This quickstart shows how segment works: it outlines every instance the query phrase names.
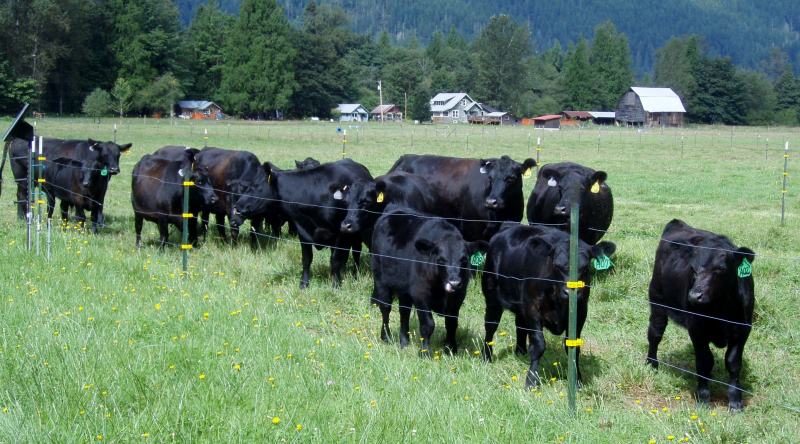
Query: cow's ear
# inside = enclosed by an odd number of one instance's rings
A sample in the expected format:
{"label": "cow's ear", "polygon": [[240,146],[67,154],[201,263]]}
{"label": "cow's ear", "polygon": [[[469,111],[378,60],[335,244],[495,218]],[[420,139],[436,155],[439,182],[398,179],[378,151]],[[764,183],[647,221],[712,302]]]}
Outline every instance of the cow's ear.
{"label": "cow's ear", "polygon": [[592,184],[597,183],[601,184],[605,182],[607,179],[607,173],[604,171],[596,171],[591,177],[590,181]]}
{"label": "cow's ear", "polygon": [[536,166],[537,164],[535,160],[531,158],[526,158],[522,163],[522,168],[523,172],[532,168]]}
{"label": "cow's ear", "polygon": [[480,159],[479,162],[480,167],[479,170],[481,174],[487,174],[489,170],[493,167],[493,162],[490,160],[484,159]]}
{"label": "cow's ear", "polygon": [[428,240],[424,239],[420,239],[415,242],[415,247],[418,251],[424,255],[431,255],[435,253],[437,248],[435,244]]}
{"label": "cow's ear", "polygon": [[596,258],[607,256],[609,257],[613,255],[616,250],[616,245],[612,242],[606,241],[602,241],[596,245],[592,246],[590,250],[591,257]]}
{"label": "cow's ear", "polygon": [[295,161],[295,167],[296,169],[300,169],[302,167],[303,163],[299,161],[295,160],[294,163]]}
{"label": "cow's ear", "polygon": [[489,246],[488,242],[481,240],[477,240],[479,241],[465,242],[466,247],[468,256],[472,256],[474,254],[478,252],[484,253],[488,250]]}
{"label": "cow's ear", "polygon": [[755,261],[756,255],[753,250],[746,247],[739,247],[734,254],[737,263],[741,263],[745,259],[751,263]]}
{"label": "cow's ear", "polygon": [[[119,151],[121,152],[125,152],[129,150],[132,146],[132,143],[126,143],[128,144],[120,145],[119,147]],[[200,150],[195,150],[198,151]]]}

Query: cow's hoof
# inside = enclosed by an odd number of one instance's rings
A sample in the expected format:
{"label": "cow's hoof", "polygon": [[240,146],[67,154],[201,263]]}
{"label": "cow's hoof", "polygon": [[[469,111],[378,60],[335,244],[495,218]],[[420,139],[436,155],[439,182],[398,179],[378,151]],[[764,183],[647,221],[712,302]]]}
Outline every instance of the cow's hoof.
{"label": "cow's hoof", "polygon": [[730,401],[729,404],[729,410],[732,412],[739,412],[743,410],[744,406],[743,402],[741,401]]}
{"label": "cow's hoof", "polygon": [[301,290],[304,289],[308,288],[309,284],[307,281],[301,281],[299,287]]}
{"label": "cow's hoof", "polygon": [[450,345],[445,345],[444,350],[444,352],[452,356],[456,355],[457,353],[457,345],[453,344],[448,344]]}
{"label": "cow's hoof", "polygon": [[709,389],[707,388],[699,388],[696,393],[697,399],[698,401],[704,404],[708,404],[710,402],[711,394]]}
{"label": "cow's hoof", "polygon": [[651,367],[656,370],[658,369],[658,362],[648,357],[645,363]]}

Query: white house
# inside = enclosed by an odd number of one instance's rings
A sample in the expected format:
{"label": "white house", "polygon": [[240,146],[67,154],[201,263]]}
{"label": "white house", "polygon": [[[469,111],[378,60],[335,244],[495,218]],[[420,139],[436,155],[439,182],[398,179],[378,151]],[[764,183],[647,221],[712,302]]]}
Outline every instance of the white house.
{"label": "white house", "polygon": [[466,93],[439,93],[430,100],[430,104],[432,115],[431,120],[435,123],[467,123],[470,117],[482,116],[484,113],[483,107]]}
{"label": "white house", "polygon": [[340,114],[339,121],[355,121],[362,122],[368,121],[369,115],[368,111],[360,104],[339,104],[336,109]]}

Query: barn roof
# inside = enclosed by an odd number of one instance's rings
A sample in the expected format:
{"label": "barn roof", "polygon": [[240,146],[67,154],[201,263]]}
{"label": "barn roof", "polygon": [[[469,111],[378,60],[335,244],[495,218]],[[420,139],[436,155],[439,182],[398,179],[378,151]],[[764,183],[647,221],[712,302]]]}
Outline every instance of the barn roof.
{"label": "barn roof", "polygon": [[371,112],[371,114],[374,114],[389,113],[393,111],[391,110],[397,106],[394,104],[386,104],[382,106],[380,105],[376,106]]}
{"label": "barn roof", "polygon": [[589,111],[588,114],[590,114],[592,118],[596,118],[613,119],[615,118],[616,114],[614,111]]}
{"label": "barn roof", "polygon": [[590,119],[593,117],[590,112],[584,111],[564,111],[563,114],[572,119]]}
{"label": "barn roof", "polygon": [[367,114],[366,109],[360,104],[339,104],[337,107],[340,113],[345,114],[357,113],[362,114]]}
{"label": "barn roof", "polygon": [[640,99],[644,110],[651,113],[656,112],[678,112],[685,113],[686,111],[680,99],[674,91],[670,88],[658,88],[632,87],[631,89]]}
{"label": "barn roof", "polygon": [[184,101],[179,101],[178,103],[179,107],[183,109],[200,110],[204,110],[208,108],[213,105],[215,105],[221,109],[218,105],[211,101],[191,100]]}
{"label": "barn roof", "polygon": [[553,114],[549,115],[544,115],[538,116],[533,118],[533,120],[538,121],[546,121],[560,119],[562,115],[556,115]]}
{"label": "barn roof", "polygon": [[[430,103],[432,112],[441,112],[448,111],[455,107],[462,99],[467,99],[467,105],[463,108],[468,110],[477,104],[480,108],[480,104],[476,103],[467,93],[439,93],[431,99]],[[437,102],[444,102],[444,105],[436,105]]]}

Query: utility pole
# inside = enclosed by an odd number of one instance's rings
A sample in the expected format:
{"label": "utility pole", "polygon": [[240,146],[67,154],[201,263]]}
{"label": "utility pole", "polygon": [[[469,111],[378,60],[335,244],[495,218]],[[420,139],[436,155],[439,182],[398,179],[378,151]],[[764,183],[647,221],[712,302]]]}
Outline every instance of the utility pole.
{"label": "utility pole", "polygon": [[378,86],[377,88],[379,93],[380,107],[380,113],[381,123],[385,122],[384,121],[384,112],[383,108],[382,91],[382,81],[378,79]]}

